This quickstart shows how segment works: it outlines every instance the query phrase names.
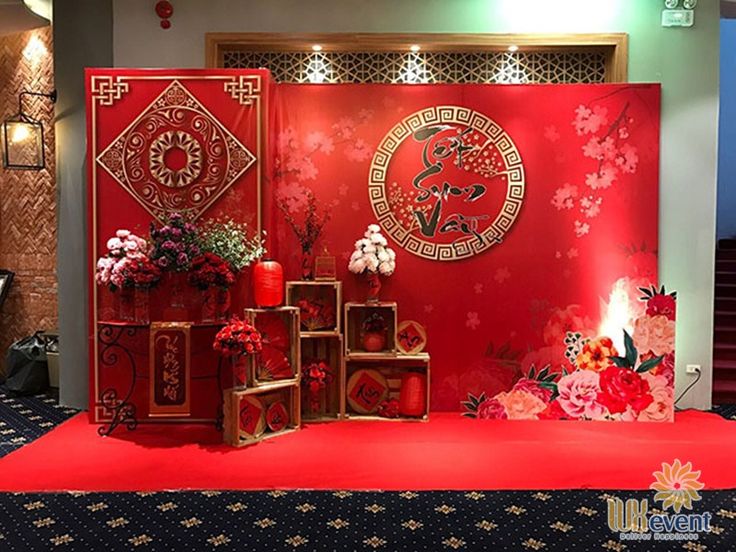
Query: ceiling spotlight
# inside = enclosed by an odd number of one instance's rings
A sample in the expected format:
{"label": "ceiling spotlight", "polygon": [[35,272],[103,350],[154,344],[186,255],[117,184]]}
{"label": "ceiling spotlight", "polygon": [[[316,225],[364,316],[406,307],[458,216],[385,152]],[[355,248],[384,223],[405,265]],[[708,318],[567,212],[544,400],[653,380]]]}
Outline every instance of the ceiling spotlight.
{"label": "ceiling spotlight", "polygon": [[322,46],[318,44],[314,44],[311,49],[315,52],[321,52],[323,48]]}
{"label": "ceiling spotlight", "polygon": [[514,53],[518,51],[519,49],[520,48],[516,45],[511,45],[507,48],[509,52]]}
{"label": "ceiling spotlight", "polygon": [[419,45],[415,44],[410,46],[410,51],[415,53],[419,51],[420,51],[421,47]]}

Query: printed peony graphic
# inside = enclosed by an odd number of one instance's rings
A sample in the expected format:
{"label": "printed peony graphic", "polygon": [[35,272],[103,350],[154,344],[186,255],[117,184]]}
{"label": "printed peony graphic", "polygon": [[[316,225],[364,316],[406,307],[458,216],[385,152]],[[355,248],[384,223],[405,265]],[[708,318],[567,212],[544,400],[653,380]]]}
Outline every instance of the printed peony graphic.
{"label": "printed peony graphic", "polygon": [[564,413],[574,419],[582,418],[591,419],[600,419],[605,411],[598,401],[598,396],[600,392],[600,376],[594,371],[582,370],[574,372],[560,379],[557,388],[559,394],[557,402]]}
{"label": "printed peony graphic", "polygon": [[[520,372],[512,385],[502,390],[485,388],[470,394],[462,404],[465,409],[464,416],[477,419],[604,420],[657,422],[673,421],[674,416],[674,326],[676,293],[668,293],[662,288],[640,288],[643,295],[638,298],[647,310],[635,321],[633,335],[622,329],[624,349],[620,354],[608,336],[590,338],[591,330],[577,330],[591,324],[576,305],[554,310],[542,333],[547,345],[520,357]],[[514,353],[514,362],[520,354]]]}

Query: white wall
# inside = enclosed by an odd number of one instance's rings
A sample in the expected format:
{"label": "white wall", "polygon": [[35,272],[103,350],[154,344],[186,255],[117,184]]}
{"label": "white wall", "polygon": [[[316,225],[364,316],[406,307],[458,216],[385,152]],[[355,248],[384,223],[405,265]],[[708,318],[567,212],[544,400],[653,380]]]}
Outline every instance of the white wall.
{"label": "white wall", "polygon": [[497,33],[532,32],[627,32],[630,37],[630,80],[663,83],[660,216],[660,280],[679,293],[677,349],[677,386],[681,391],[691,381],[684,371],[685,364],[701,364],[705,375],[679,406],[710,407],[712,349],[718,89],[719,12],[717,0],[701,1],[696,13],[696,26],[691,29],[664,29],[659,25],[662,3],[658,0],[207,0],[175,0],[171,30],[161,30],[151,0],[114,0],[114,64],[121,67],[204,67],[205,32],[474,32]]}

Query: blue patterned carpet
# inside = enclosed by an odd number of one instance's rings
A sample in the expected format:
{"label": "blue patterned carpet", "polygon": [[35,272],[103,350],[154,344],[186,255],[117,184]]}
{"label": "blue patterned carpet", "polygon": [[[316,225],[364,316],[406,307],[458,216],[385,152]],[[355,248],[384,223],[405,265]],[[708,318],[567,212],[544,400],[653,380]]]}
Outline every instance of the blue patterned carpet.
{"label": "blue patterned carpet", "polygon": [[[96,551],[101,550],[198,551],[202,550],[289,551],[554,551],[736,551],[736,491],[702,492],[702,500],[695,504],[695,512],[712,512],[711,531],[687,542],[625,542],[608,529],[606,499],[614,495],[623,499],[648,498],[653,507],[651,492],[574,491],[512,492],[327,492],[323,491],[102,493],[0,493],[0,552],[48,550]],[[11,398],[0,394],[0,455],[10,453],[72,416],[77,411],[58,407],[52,397]],[[728,418],[736,415],[736,407],[718,412]]]}

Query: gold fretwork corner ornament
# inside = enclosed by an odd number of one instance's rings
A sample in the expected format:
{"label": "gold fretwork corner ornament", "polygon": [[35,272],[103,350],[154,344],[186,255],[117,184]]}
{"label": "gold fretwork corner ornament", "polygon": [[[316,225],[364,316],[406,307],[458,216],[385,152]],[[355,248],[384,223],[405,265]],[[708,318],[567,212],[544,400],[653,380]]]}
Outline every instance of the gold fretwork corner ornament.
{"label": "gold fretwork corner ornament", "polygon": [[112,106],[116,101],[121,99],[123,95],[129,92],[129,85],[124,76],[93,76],[91,80],[91,85],[92,99],[102,106]]}
{"label": "gold fretwork corner ornament", "polygon": [[242,105],[251,105],[256,98],[261,94],[261,77],[258,75],[241,75],[232,81],[224,83],[224,90],[234,99]]}

